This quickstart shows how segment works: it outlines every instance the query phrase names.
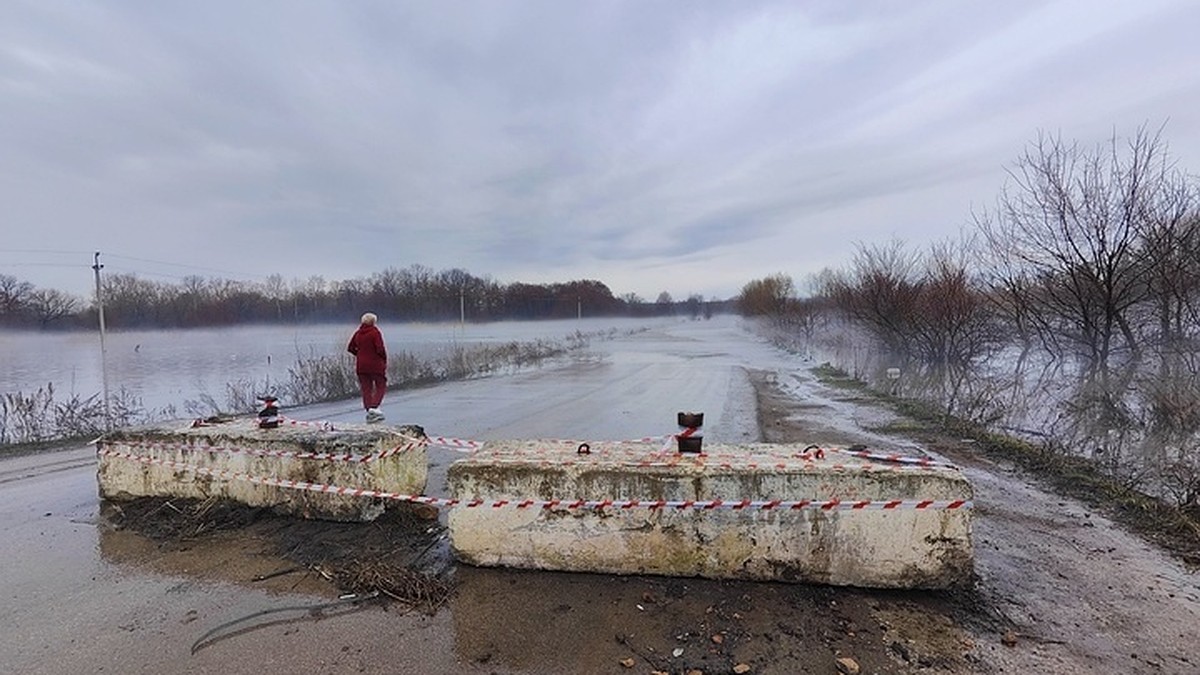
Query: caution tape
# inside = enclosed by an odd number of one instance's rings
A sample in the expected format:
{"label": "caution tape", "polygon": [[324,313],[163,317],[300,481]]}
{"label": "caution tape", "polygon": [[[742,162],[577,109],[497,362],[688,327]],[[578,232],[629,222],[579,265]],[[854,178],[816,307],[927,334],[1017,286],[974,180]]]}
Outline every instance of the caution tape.
{"label": "caution tape", "polygon": [[[824,459],[827,452],[846,454],[862,459],[878,462],[909,465],[922,468],[937,468],[958,470],[958,466],[930,458],[850,450],[833,447],[825,448],[811,444],[802,452],[791,455],[790,459],[809,461],[816,459]],[[693,436],[697,430],[689,428],[677,434],[669,434],[662,436],[651,436],[634,439],[598,442],[588,442],[591,452],[598,452],[606,444],[613,446],[645,444],[661,444],[657,452],[647,456],[678,457],[686,456],[692,458],[728,460],[745,458],[747,454],[725,453],[677,453],[671,449],[673,440]],[[427,442],[429,446],[476,453],[484,449],[486,442],[440,436],[430,436]],[[546,446],[561,445],[577,445],[579,440],[555,439],[542,439],[535,442],[545,444],[541,447],[522,448],[522,452],[551,454],[565,452],[564,448]],[[496,454],[492,457],[504,457],[508,456]]]}
{"label": "caution tape", "polygon": [[[955,465],[927,458],[810,446],[803,451],[784,458],[752,453],[679,453],[665,449],[649,453],[634,453],[619,446],[652,443],[678,437],[671,435],[588,444],[591,456],[626,454],[630,463],[642,467],[674,467],[682,464],[730,469],[735,467],[755,470],[766,468],[812,470],[818,467],[811,460],[824,458],[826,451],[849,455],[865,460],[901,465],[885,468],[869,464],[823,464],[818,466],[836,471],[851,471],[958,470]],[[484,458],[501,463],[524,463],[528,460],[501,453],[484,454],[485,442],[441,436],[435,436],[409,442],[371,454],[286,451],[216,445],[206,446],[181,443],[122,441],[121,445],[151,449],[199,452],[219,452],[276,458],[361,463],[368,463],[427,446],[445,448],[477,454],[478,458]],[[567,450],[562,447],[547,447],[556,444],[567,446],[578,445],[576,440],[533,441],[543,445],[522,448],[522,453],[563,455]],[[282,417],[284,423],[334,430],[328,422],[309,422]],[[590,460],[562,459],[553,461],[554,465],[565,466],[589,464]],[[102,438],[93,442],[98,445],[104,442]],[[573,451],[568,457],[577,457]],[[544,460],[542,466],[551,465]]]}
{"label": "caution tape", "polygon": [[309,428],[314,428],[325,431],[336,431],[335,425],[328,421],[307,421],[295,419],[280,415],[279,420],[284,424],[294,426],[299,426]]}
{"label": "caution tape", "polygon": [[[487,445],[485,441],[472,440],[440,436],[429,436],[426,443],[432,447],[438,447],[466,452],[474,452],[482,449]],[[674,439],[673,435],[658,436],[627,440],[607,441],[612,444],[638,444],[657,443],[665,439]],[[578,440],[562,439],[541,439],[537,442],[552,444],[579,444]]]}
{"label": "caution tape", "polygon": [[[783,471],[823,471],[877,473],[940,470],[950,470],[950,467],[928,467],[905,465],[886,465],[867,463],[854,464],[840,463],[827,464],[810,461],[740,461],[736,464],[725,460],[709,461],[702,455],[686,455],[679,458],[665,458],[660,460],[652,456],[632,459],[627,464],[641,468],[661,467],[666,468],[686,466],[714,468],[727,470],[744,469],[754,470],[767,469]],[[496,454],[474,457],[498,465],[533,465],[545,468],[598,465],[592,458],[578,458],[574,455],[560,460],[539,459],[533,460],[507,455]]]}
{"label": "caution tape", "polygon": [[874,453],[867,451],[858,451],[846,449],[830,448],[831,451],[871,460],[885,462],[914,465],[924,467],[936,467],[958,469],[955,465],[925,457],[918,457],[889,454]]}
{"label": "caution tape", "polygon": [[574,510],[635,509],[696,511],[715,510],[784,511],[818,510],[827,511],[967,510],[973,508],[972,500],[754,500],[670,500],[512,499],[465,499],[443,498],[274,478],[254,476],[241,472],[195,466],[186,463],[97,448],[97,455],[166,467],[225,480],[234,480],[269,486],[343,496],[376,498],[446,508],[453,507],[507,509]]}
{"label": "caution tape", "polygon": [[[486,442],[482,441],[454,438],[442,436],[429,436],[428,445],[432,447],[438,447],[467,452],[473,452],[485,448]],[[666,442],[663,448],[670,448],[670,442],[676,438],[676,434],[669,434],[664,436],[651,436],[625,440],[605,441],[605,443],[616,445],[656,444]],[[550,444],[577,444],[581,441],[568,439],[540,439],[539,442]],[[558,451],[546,449],[545,452]]]}
{"label": "caution tape", "polygon": [[428,446],[461,450],[470,452],[481,449],[485,443],[478,441],[438,436],[431,436],[426,439]]}
{"label": "caution tape", "polygon": [[[307,421],[295,419],[281,415],[272,415],[263,417],[255,418],[256,423],[260,425],[263,421],[273,422],[281,425],[294,426],[313,428],[324,431],[337,431],[332,422],[324,421]],[[188,426],[188,428],[199,428],[219,426],[227,423],[229,421],[209,421],[203,418],[196,418]]]}
{"label": "caution tape", "polygon": [[[424,445],[424,440],[416,440],[371,454],[310,452],[303,452],[215,445],[199,445],[183,443],[170,443],[155,441],[119,441],[119,445],[150,450],[239,454],[264,457],[291,459],[329,461],[351,463],[368,463],[398,454],[414,450]],[[101,438],[95,442],[98,448],[107,442]]]}
{"label": "caution tape", "polygon": [[588,453],[579,453],[572,449],[581,443],[574,440],[539,440],[526,442],[524,446],[483,448],[473,453],[473,459],[505,464],[536,464],[540,466],[592,465],[597,458],[614,459],[641,467],[705,466],[724,469],[745,468],[751,469],[806,470],[829,469],[836,471],[892,472],[915,471],[959,471],[955,466],[931,460],[863,452],[853,452],[831,449],[830,452],[842,452],[867,461],[863,463],[816,463],[827,458],[826,450],[812,445],[803,451],[786,455],[758,452],[749,447],[745,452],[681,453],[670,450],[643,452],[626,447],[650,440],[657,441],[662,437],[647,439],[587,442]]}

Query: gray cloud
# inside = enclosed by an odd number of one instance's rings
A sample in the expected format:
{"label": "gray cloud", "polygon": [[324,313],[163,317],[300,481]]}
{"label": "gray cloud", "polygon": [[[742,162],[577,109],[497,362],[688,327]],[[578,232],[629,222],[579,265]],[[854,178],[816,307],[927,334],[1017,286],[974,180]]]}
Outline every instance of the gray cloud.
{"label": "gray cloud", "polygon": [[1088,143],[1164,120],[1173,152],[1186,168],[1200,165],[1200,53],[1192,46],[1200,9],[1185,0],[1103,4],[1077,0],[995,3],[930,0],[912,3],[376,2],[159,3],[11,2],[0,6],[0,198],[4,206],[0,272],[84,294],[88,288],[90,256],[81,254],[77,268],[39,266],[63,257],[21,251],[91,250],[258,275],[354,277],[392,266],[458,267],[507,282],[599,278],[619,293],[730,296],[748,280],[781,270],[796,277],[847,261],[856,242],[899,237],[921,244],[956,234],[974,207],[994,199],[1005,181],[1004,168],[1042,128]]}

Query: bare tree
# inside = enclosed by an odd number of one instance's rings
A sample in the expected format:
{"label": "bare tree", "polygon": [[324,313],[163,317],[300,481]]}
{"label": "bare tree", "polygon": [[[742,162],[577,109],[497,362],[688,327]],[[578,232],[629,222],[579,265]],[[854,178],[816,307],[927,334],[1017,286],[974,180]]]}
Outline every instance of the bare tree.
{"label": "bare tree", "polygon": [[282,320],[283,316],[283,304],[288,294],[287,284],[281,274],[270,274],[261,285],[261,292],[270,303],[274,305],[276,317],[273,317],[277,320]]}
{"label": "bare tree", "polygon": [[1042,133],[1009,170],[1012,183],[1003,192],[994,211],[978,214],[975,218],[994,272],[995,297],[1004,299],[1010,308],[1027,312],[1020,324],[1023,330],[1039,331],[1044,343],[1064,342],[1085,359],[1085,372],[1100,379],[1106,389],[1113,389],[1109,380],[1114,352],[1123,347],[1136,359],[1142,349],[1131,325],[1131,310],[1148,292],[1142,278],[1147,252],[1140,244],[1139,234],[1147,229],[1152,214],[1161,210],[1156,202],[1163,195],[1168,166],[1164,163],[1165,146],[1158,133],[1142,128],[1124,144],[1114,136],[1107,145],[1090,151]]}
{"label": "bare tree", "polygon": [[[912,351],[946,413],[976,418],[982,415],[994,415],[998,407],[991,388],[983,385],[988,381],[980,371],[981,363],[1000,349],[1004,342],[996,321],[996,313],[969,269],[966,244],[947,242],[933,246],[923,261],[923,275],[918,285],[909,339]],[[976,396],[967,396],[970,391],[978,392]]]}
{"label": "bare tree", "polygon": [[[1078,357],[1080,378],[1072,391],[1060,395],[1055,433],[1072,447],[1090,449],[1113,473],[1137,477],[1143,468],[1127,461],[1129,449],[1140,448],[1140,459],[1162,465],[1164,433],[1179,443],[1192,443],[1197,421],[1195,370],[1186,356],[1195,336],[1199,241],[1194,182],[1174,166],[1160,131],[1142,127],[1129,139],[1113,138],[1092,150],[1042,133],[1010,171],[1011,183],[992,212],[977,215],[990,277],[990,296],[1024,336],[1035,335],[1052,358]],[[1145,373],[1143,355],[1157,355],[1158,374]]]}
{"label": "bare tree", "polygon": [[71,315],[75,312],[79,305],[79,300],[73,296],[55,289],[38,289],[30,293],[28,303],[31,311],[38,322],[40,327],[45,328],[55,321]]}
{"label": "bare tree", "polygon": [[920,274],[920,256],[906,249],[905,244],[897,239],[883,245],[859,245],[849,270],[842,274],[835,274],[828,284],[828,292],[835,307],[851,320],[867,329],[883,345],[890,358],[905,361],[912,356],[910,339],[913,332],[912,323],[916,316]]}
{"label": "bare tree", "polygon": [[31,283],[22,281],[10,275],[0,273],[0,322],[17,322],[26,308],[29,301],[29,297],[34,288]]}
{"label": "bare tree", "polygon": [[776,273],[763,278],[749,282],[743,287],[737,301],[740,313],[748,316],[767,315],[777,318],[782,318],[788,303],[795,295],[794,283],[791,277],[782,273]]}

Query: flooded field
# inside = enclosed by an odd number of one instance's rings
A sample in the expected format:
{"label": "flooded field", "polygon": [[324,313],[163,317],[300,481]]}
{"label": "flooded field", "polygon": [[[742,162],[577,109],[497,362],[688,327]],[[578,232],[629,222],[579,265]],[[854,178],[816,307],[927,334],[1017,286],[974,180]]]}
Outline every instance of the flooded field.
{"label": "flooded field", "polygon": [[[287,380],[288,369],[301,358],[342,354],[355,325],[321,324],[290,326],[245,326],[210,329],[109,331],[105,339],[110,393],[122,390],[140,398],[144,407],[152,410],[174,405],[182,412],[182,402],[208,395],[222,401],[226,383],[246,380],[255,382]],[[33,332],[0,330],[0,393],[31,392],[51,384],[58,396],[99,394],[104,387],[99,332]],[[405,351],[423,360],[433,360],[455,348],[515,341],[560,340],[576,332],[591,333],[613,329],[620,331],[665,322],[660,319],[599,318],[595,319],[464,324],[388,324],[385,319],[380,323],[389,349],[395,353]]]}
{"label": "flooded field", "polygon": [[[931,437],[921,442],[963,467],[976,489],[976,585],[960,592],[888,592],[806,585],[472,568],[451,561],[435,517],[352,525],[304,524],[263,514],[219,528],[215,517],[170,531],[174,516],[124,524],[97,500],[92,451],[88,447],[0,462],[0,537],[7,568],[0,617],[7,629],[0,660],[11,672],[230,673],[708,673],[835,673],[839,659],[850,659],[865,673],[1193,673],[1200,661],[1200,582],[1175,560],[1074,501],[1051,494],[1014,468],[975,456],[958,438]],[[864,442],[878,448],[912,447],[915,441],[881,434],[893,415],[843,391],[824,388],[794,359],[758,342],[733,319],[683,323],[623,337],[552,368],[392,394],[384,402],[389,421],[421,424],[432,434],[487,441],[509,438],[634,438],[671,432],[677,410],[705,411],[707,433],[714,442]],[[448,593],[442,603],[346,603],[328,559],[345,549],[383,553],[380,558],[445,579]],[[288,411],[296,418],[357,423],[361,412],[352,401]],[[430,455],[429,495],[443,496],[445,468],[458,455],[448,451]]]}

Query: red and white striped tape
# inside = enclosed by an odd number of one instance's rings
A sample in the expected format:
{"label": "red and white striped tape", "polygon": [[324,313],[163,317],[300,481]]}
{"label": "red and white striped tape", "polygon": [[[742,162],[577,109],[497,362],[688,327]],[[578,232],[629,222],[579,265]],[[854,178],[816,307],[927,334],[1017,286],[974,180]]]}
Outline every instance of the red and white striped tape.
{"label": "red and white striped tape", "polygon": [[[729,470],[738,469],[747,469],[751,470],[768,469],[783,471],[823,471],[877,473],[938,470],[949,469],[945,467],[925,467],[906,465],[891,465],[867,463],[855,464],[838,463],[830,464],[820,464],[810,461],[781,461],[764,457],[762,461],[740,461],[736,464],[724,460],[708,462],[705,456],[693,454],[679,458],[671,457],[644,456],[630,459],[628,465],[640,467],[664,467],[668,468],[682,466],[709,467]],[[533,461],[509,455],[494,454],[481,457],[489,463],[504,465],[534,465],[542,467],[561,467],[594,465],[593,455],[578,456],[574,454],[560,459],[541,459]]]}
{"label": "red and white striped tape", "polygon": [[309,428],[314,428],[325,431],[337,431],[332,422],[326,421],[310,421],[298,420],[281,415],[279,418],[282,423],[293,426],[299,426]]}
{"label": "red and white striped tape", "polygon": [[461,450],[467,452],[472,452],[478,450],[483,447],[484,443],[480,441],[462,439],[439,436],[431,436],[426,439],[426,443],[430,446]]}
{"label": "red and white striped tape", "polygon": [[845,449],[831,448],[831,451],[850,455],[864,459],[885,462],[914,465],[924,467],[936,467],[958,469],[955,465],[925,457],[917,457],[894,454],[884,454],[865,451],[857,451]]}
{"label": "red and white striped tape", "polygon": [[[280,415],[276,415],[266,418],[255,418],[255,422],[258,423],[265,419],[273,420],[283,425],[308,427],[326,431],[335,431],[336,429],[332,423],[327,421],[309,421],[299,420]],[[198,428],[216,426],[226,422],[209,422],[202,418],[197,418],[190,423],[189,428]]]}
{"label": "red and white striped tape", "polygon": [[344,487],[310,482],[252,476],[245,473],[199,467],[181,462],[137,455],[98,448],[98,455],[187,471],[224,480],[234,480],[284,488],[347,496],[376,498],[441,507],[543,509],[547,510],[624,509],[644,508],[654,510],[794,510],[852,511],[869,510],[966,510],[974,507],[971,500],[837,500],[664,500],[506,499],[487,500],[442,498],[419,495],[408,495],[370,489]]}
{"label": "red and white striped tape", "polygon": [[[371,454],[302,452],[228,446],[157,442],[158,441],[119,441],[120,445],[137,448],[144,448],[149,450],[241,454],[264,457],[291,459],[330,461],[352,463],[367,463],[387,457],[416,449],[423,445],[423,441],[416,440]],[[98,448],[107,442],[100,438],[96,443]]]}
{"label": "red and white striped tape", "polygon": [[[785,456],[771,453],[755,452],[752,448],[742,453],[719,452],[715,453],[679,453],[673,450],[660,450],[648,452],[622,447],[642,443],[643,439],[626,441],[597,441],[588,443],[590,452],[581,457],[573,450],[580,442],[572,440],[537,440],[517,448],[515,453],[508,448],[483,448],[475,452],[474,458],[500,463],[531,463],[531,458],[544,457],[539,464],[543,466],[559,465],[563,466],[592,464],[597,458],[620,459],[637,466],[706,466],[730,469],[735,467],[753,469],[772,468],[782,470],[814,470],[824,468],[840,471],[882,472],[887,471],[959,471],[955,466],[927,459],[830,449],[831,452],[842,452],[868,461],[861,464],[834,463],[830,464],[818,464],[814,461],[826,459],[826,450],[813,445],[803,451]],[[646,440],[658,441],[661,436]],[[884,465],[871,463],[881,461]],[[676,438],[673,434],[666,439]]]}

